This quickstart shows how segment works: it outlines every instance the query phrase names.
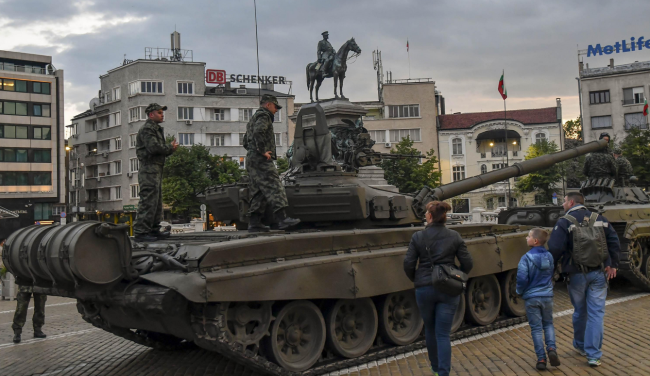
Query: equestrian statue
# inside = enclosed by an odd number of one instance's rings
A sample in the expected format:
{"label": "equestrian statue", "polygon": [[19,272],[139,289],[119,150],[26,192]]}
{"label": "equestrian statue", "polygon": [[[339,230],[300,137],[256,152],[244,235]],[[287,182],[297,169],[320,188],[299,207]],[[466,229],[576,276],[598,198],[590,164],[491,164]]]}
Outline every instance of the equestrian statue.
{"label": "equestrian statue", "polygon": [[314,102],[312,93],[314,88],[314,84],[316,81],[316,101],[319,102],[318,93],[319,89],[322,83],[325,78],[334,78],[334,95],[338,100],[337,88],[337,84],[340,80],[340,98],[346,99],[343,93],[343,83],[347,67],[348,53],[352,51],[356,57],[362,52],[353,38],[344,43],[337,53],[328,41],[329,35],[327,31],[322,33],[323,39],[318,43],[317,58],[316,62],[308,64],[306,68],[307,86],[310,92],[310,99],[312,103]]}

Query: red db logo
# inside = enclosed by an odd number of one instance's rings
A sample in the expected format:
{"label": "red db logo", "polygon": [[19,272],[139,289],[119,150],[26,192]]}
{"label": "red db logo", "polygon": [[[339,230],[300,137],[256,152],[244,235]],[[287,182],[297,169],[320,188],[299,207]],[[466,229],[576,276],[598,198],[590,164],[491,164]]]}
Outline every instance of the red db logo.
{"label": "red db logo", "polygon": [[223,70],[208,69],[207,71],[206,69],[206,83],[219,84],[225,84],[226,82],[226,72],[227,71]]}

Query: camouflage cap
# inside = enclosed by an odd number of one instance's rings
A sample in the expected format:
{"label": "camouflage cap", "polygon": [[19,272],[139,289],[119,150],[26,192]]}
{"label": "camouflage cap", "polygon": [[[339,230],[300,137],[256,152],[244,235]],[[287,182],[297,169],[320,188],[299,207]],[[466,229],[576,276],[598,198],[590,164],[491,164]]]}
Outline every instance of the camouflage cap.
{"label": "camouflage cap", "polygon": [[151,112],[159,110],[163,110],[163,111],[167,110],[167,106],[162,106],[156,103],[152,103],[145,109],[145,113],[148,114]]}
{"label": "camouflage cap", "polygon": [[619,155],[623,154],[622,153],[622,151],[620,147],[616,146],[613,149],[613,153]]}
{"label": "camouflage cap", "polygon": [[260,104],[262,105],[268,102],[272,103],[276,105],[277,109],[281,109],[282,107],[278,102],[277,98],[273,95],[269,94],[265,94],[261,97]]}

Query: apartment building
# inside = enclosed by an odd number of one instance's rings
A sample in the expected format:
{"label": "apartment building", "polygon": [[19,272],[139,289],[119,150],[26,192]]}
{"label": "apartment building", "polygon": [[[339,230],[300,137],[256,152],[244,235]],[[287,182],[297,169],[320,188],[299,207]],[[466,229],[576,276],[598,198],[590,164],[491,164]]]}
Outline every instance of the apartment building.
{"label": "apartment building", "polygon": [[64,97],[64,75],[62,70],[56,70],[52,64],[52,56],[7,51],[0,51],[0,206],[18,214],[18,218],[10,218],[3,221],[0,227],[0,239],[18,229],[32,224],[50,224],[60,221],[60,213],[65,210],[65,165],[63,101]]}
{"label": "apartment building", "polygon": [[584,138],[585,142],[597,140],[601,132],[607,132],[618,142],[622,141],[627,135],[627,131],[632,128],[648,129],[648,122],[647,117],[643,115],[643,105],[650,89],[650,61],[618,65],[614,65],[614,59],[610,59],[610,64],[605,67],[590,68],[588,64],[579,63],[579,74]]}

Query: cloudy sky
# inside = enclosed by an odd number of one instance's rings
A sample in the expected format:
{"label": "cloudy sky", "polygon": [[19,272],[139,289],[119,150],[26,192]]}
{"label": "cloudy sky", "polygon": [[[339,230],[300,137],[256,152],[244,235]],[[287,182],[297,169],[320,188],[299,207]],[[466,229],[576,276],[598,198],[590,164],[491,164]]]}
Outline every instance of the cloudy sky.
{"label": "cloudy sky", "polygon": [[[504,106],[496,89],[501,70],[505,69],[509,109],[534,108],[554,106],[556,97],[562,98],[564,120],[579,116],[577,88],[577,47],[584,49],[590,44],[612,44],[619,40],[650,35],[647,18],[650,13],[650,1],[568,1],[564,0],[524,1],[519,0],[481,1],[285,0],[258,0],[258,21],[260,49],[260,72],[264,75],[282,75],[293,81],[292,91],[299,103],[308,100],[304,74],[304,65],[315,60],[317,44],[322,31],[329,30],[331,43],[336,49],[353,36],[363,52],[349,68],[344,93],[353,101],[376,100],[376,74],[373,68],[372,51],[378,48],[383,54],[384,71],[393,71],[393,78],[409,78],[409,68],[406,41],[410,42],[410,78],[433,78],[447,101],[447,112],[471,112],[500,110]],[[100,74],[120,65],[124,58],[135,59],[144,57],[144,47],[169,47],[169,34],[176,28],[182,35],[182,48],[194,50],[194,61],[207,62],[206,68],[223,69],[230,73],[256,74],[254,12],[252,0],[134,1],[115,0],[107,1],[0,0],[0,49],[50,55],[56,67],[65,70],[66,120],[87,109],[89,100],[98,94]],[[606,65],[613,56],[616,64],[650,60],[650,50],[584,59],[592,67]],[[332,81],[328,80],[321,89],[322,97],[330,97]],[[277,86],[278,90],[286,92],[290,87]]]}

